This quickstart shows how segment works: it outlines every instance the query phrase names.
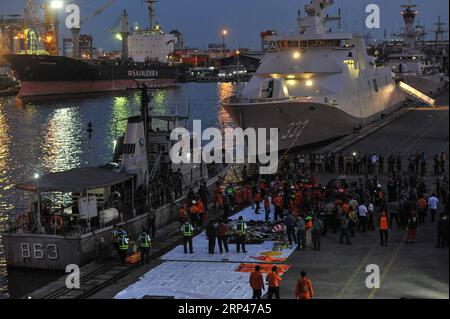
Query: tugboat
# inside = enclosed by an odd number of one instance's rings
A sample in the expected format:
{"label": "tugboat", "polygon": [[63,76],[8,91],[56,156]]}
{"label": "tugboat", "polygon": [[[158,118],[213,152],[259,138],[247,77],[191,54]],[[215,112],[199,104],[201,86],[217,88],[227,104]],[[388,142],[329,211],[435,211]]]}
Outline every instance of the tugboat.
{"label": "tugboat", "polygon": [[265,38],[266,52],[256,73],[242,91],[225,101],[224,106],[235,122],[244,129],[250,128],[279,129],[279,149],[285,150],[336,138],[343,136],[365,125],[383,117],[403,106],[406,97],[393,80],[390,68],[377,66],[374,60],[368,56],[364,38],[349,33],[333,32],[326,27],[326,22],[338,19],[325,14],[326,8],[334,4],[333,0],[313,0],[305,8],[306,15],[299,18],[299,33],[291,35],[271,35]]}
{"label": "tugboat", "polygon": [[[149,218],[154,218],[156,228],[166,225],[178,217],[176,206],[182,198],[175,199],[158,208],[152,207],[152,185],[157,175],[161,176],[171,171],[175,171],[183,175],[183,187],[184,193],[190,188],[194,188],[204,181],[210,190],[214,187],[218,177],[205,165],[173,164],[169,153],[174,142],[170,140],[171,130],[182,121],[187,121],[188,116],[166,115],[148,115],[148,97],[146,88],[141,90],[143,99],[141,115],[129,118],[125,134],[118,142],[114,163],[108,163],[100,167],[84,167],[42,176],[36,176],[35,180],[27,181],[16,186],[19,191],[30,192],[34,199],[27,209],[9,218],[9,228],[2,235],[5,248],[6,262],[9,267],[20,267],[44,269],[65,269],[68,264],[75,264],[81,266],[93,260],[101,249],[102,254],[114,254],[111,243],[111,231],[114,225],[123,226],[130,236],[135,236],[147,225]],[[151,127],[154,120],[167,122],[167,130],[155,129]]]}

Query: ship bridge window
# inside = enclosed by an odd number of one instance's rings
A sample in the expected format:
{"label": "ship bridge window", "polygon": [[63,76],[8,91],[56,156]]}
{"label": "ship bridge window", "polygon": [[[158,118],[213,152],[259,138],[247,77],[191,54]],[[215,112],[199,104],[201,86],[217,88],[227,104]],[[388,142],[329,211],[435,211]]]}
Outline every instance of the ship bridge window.
{"label": "ship bridge window", "polygon": [[279,41],[278,40],[277,45],[279,49],[283,49],[288,48],[288,41]]}
{"label": "ship bridge window", "polygon": [[319,45],[319,43],[320,41],[315,40],[311,40],[307,42],[308,47],[318,47]]}
{"label": "ship bridge window", "polygon": [[134,154],[135,152],[135,145],[134,143],[132,144],[123,144],[123,154],[127,155],[130,154]]}

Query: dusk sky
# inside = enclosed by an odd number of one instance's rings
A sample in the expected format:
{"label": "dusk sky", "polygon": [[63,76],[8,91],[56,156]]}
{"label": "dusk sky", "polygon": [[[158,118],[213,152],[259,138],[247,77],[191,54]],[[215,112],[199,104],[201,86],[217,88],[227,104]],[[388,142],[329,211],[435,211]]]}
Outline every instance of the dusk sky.
{"label": "dusk sky", "polygon": [[[260,47],[259,33],[263,30],[275,30],[281,33],[288,33],[296,29],[296,19],[298,8],[303,11],[304,5],[310,0],[230,0],[226,1],[210,0],[160,0],[156,5],[156,19],[166,32],[177,28],[184,36],[185,42],[188,46],[202,48],[211,43],[221,42],[220,29],[228,28],[227,46],[236,47],[251,47],[256,49]],[[376,38],[382,38],[384,28],[390,34],[395,31],[399,31],[402,25],[400,13],[400,5],[409,1],[393,0],[335,0],[335,6],[330,9],[330,14],[337,13],[337,8],[342,8],[343,16],[342,25],[346,31],[362,32],[364,22],[366,17],[365,8],[370,3],[378,4],[381,8],[381,30],[371,30],[372,35]],[[110,49],[119,49],[120,45],[108,30],[117,22],[122,10],[128,9],[130,24],[137,22],[142,26],[147,26],[147,11],[141,0],[115,0],[114,4],[97,17],[85,23],[82,27],[82,33],[92,34],[94,38],[94,45],[99,48]],[[449,0],[415,0],[419,13],[418,21],[426,26],[431,32],[439,14],[444,22],[448,23],[449,17]],[[0,15],[23,13],[24,0],[0,0]],[[103,6],[108,0],[78,0],[74,3],[80,4],[82,17],[91,15],[95,10]],[[69,37],[70,32],[61,24],[62,36]],[[37,5],[43,0],[33,0]],[[66,19],[62,11],[59,17]],[[74,1],[65,0],[69,3]]]}

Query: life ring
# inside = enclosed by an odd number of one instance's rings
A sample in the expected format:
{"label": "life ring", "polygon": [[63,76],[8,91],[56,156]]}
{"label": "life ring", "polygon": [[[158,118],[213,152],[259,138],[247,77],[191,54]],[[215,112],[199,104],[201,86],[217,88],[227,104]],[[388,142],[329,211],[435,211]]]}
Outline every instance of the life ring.
{"label": "life ring", "polygon": [[15,224],[17,225],[21,225],[27,227],[25,228],[29,228],[31,223],[28,211],[18,215],[17,216],[15,220]]}
{"label": "life ring", "polygon": [[[57,215],[54,214],[50,219],[49,224],[52,227],[56,227],[57,230],[59,230],[63,227],[64,223],[64,222],[61,216]],[[56,224],[55,221],[55,217],[56,219]]]}

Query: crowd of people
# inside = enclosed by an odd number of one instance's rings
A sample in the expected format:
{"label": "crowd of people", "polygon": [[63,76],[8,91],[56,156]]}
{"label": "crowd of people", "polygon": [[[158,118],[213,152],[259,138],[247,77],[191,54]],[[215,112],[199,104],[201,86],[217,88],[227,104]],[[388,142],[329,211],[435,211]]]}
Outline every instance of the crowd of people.
{"label": "crowd of people", "polygon": [[[376,174],[380,175],[387,174],[402,173],[404,169],[405,159],[407,162],[408,172],[420,173],[424,177],[429,165],[427,155],[423,152],[416,151],[405,158],[401,153],[392,153],[388,154],[378,153],[364,153],[355,151],[351,153],[331,153],[319,154],[313,153],[308,155],[300,154],[294,157],[293,161],[297,169],[308,170],[313,173],[320,172],[360,175],[370,174],[368,175]],[[446,159],[446,155],[443,153],[433,155],[433,172],[436,177],[445,171]],[[292,159],[286,158],[290,162]]]}
{"label": "crowd of people", "polygon": [[[437,247],[442,248],[448,247],[449,242],[448,205],[448,180],[446,174],[447,161],[444,153],[433,157],[433,169],[430,171],[426,154],[418,152],[409,156],[406,171],[402,165],[402,158],[398,155],[390,154],[385,158],[382,153],[362,154],[312,154],[307,160],[302,154],[293,159],[285,158],[277,174],[259,176],[256,168],[250,175],[250,167],[245,166],[242,172],[243,187],[231,184],[223,185],[218,182],[212,199],[205,182],[195,192],[192,187],[186,195],[186,199],[179,208],[179,218],[185,253],[194,253],[193,241],[194,231],[205,230],[209,243],[208,252],[213,255],[217,245],[220,253],[229,253],[228,235],[233,232],[236,242],[236,252],[246,252],[246,237],[247,225],[241,217],[230,230],[228,218],[246,195],[252,204],[255,214],[264,214],[265,221],[285,224],[285,239],[290,245],[297,244],[297,250],[313,249],[319,252],[322,248],[322,237],[332,233],[338,233],[338,243],[344,245],[352,245],[356,238],[368,232],[379,231],[380,246],[389,246],[390,231],[395,227],[406,232],[406,244],[416,243],[417,229],[426,223],[435,223]],[[313,295],[312,285],[303,273],[295,292],[297,298],[308,299]],[[279,283],[281,279],[274,268],[273,275],[268,276],[269,285],[268,298],[279,298]],[[260,298],[264,283],[260,282],[259,270],[255,268],[255,272],[249,279],[256,299]],[[213,221],[209,220],[208,212],[212,209],[217,212],[223,211],[222,219]],[[330,178],[322,173],[335,173],[336,178]]]}

